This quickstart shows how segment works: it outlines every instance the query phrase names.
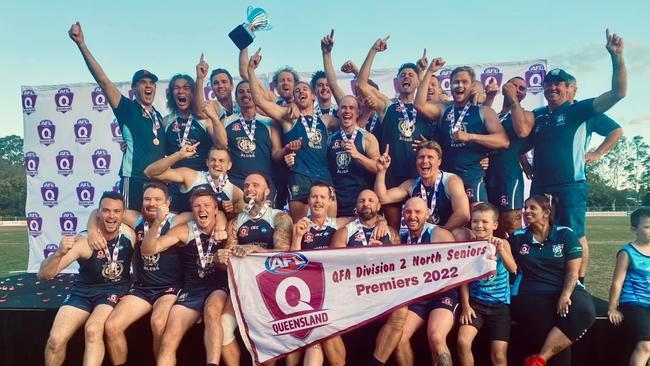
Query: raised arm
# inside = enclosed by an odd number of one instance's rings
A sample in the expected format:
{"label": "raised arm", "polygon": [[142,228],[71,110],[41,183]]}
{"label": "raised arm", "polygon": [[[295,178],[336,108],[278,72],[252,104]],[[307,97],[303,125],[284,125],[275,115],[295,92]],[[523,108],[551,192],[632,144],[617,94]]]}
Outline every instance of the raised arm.
{"label": "raised arm", "polygon": [[444,66],[445,62],[442,58],[437,58],[432,60],[425,71],[417,90],[414,102],[414,107],[418,112],[428,119],[437,121],[442,113],[443,105],[438,103],[431,103],[427,102],[427,97],[430,83],[434,73],[441,69]]}
{"label": "raised arm", "polygon": [[535,124],[534,114],[529,111],[525,111],[522,107],[517,97],[516,90],[516,86],[512,83],[506,83],[503,87],[503,93],[504,97],[510,106],[510,111],[513,125],[513,129],[516,135],[520,138],[526,138],[532,130]]}
{"label": "raised arm", "polygon": [[287,213],[281,212],[276,215],[274,220],[274,224],[273,245],[274,249],[278,251],[288,251],[290,247],[292,239],[293,225],[292,219]]}
{"label": "raised arm", "polygon": [[627,90],[627,73],[624,61],[623,54],[624,45],[623,38],[616,34],[610,34],[609,29],[606,29],[606,40],[607,38],[606,48],[611,57],[612,63],[612,83],[611,90],[601,95],[594,100],[594,109],[596,113],[604,113],[626,96]]}
{"label": "raised arm", "polygon": [[255,70],[260,64],[262,57],[260,53],[260,48],[251,57],[248,66],[248,74],[252,97],[255,103],[266,115],[275,120],[284,122],[287,117],[287,108],[278,105],[274,102],[266,99],[264,91],[255,74]]}
{"label": "raised arm", "polygon": [[[364,97],[371,96],[377,96],[378,92],[369,84],[369,76],[374,58],[378,52],[384,52],[387,48],[387,41],[390,37],[388,36],[383,39],[378,39],[371,48],[359,72],[357,80],[357,85],[361,93]],[[388,98],[382,95],[381,97],[378,97],[375,110],[379,113],[381,118],[383,118],[383,114],[388,104],[387,102]]]}
{"label": "raised arm", "polygon": [[323,61],[324,69],[326,76],[327,81],[334,97],[338,105],[340,105],[340,100],[345,96],[345,92],[340,88],[336,79],[336,73],[334,69],[332,60],[331,53],[334,43],[333,37],[334,33],[334,29],[332,29],[330,34],[325,36],[321,41],[321,46]]}
{"label": "raised arm", "polygon": [[382,205],[403,201],[409,197],[409,191],[404,189],[404,182],[399,186],[389,189],[386,188],[386,172],[390,165],[391,161],[389,153],[389,145],[386,145],[386,151],[376,161],[376,174],[374,186],[374,190],[378,197]]}
{"label": "raised arm", "polygon": [[456,141],[467,142],[474,142],[490,149],[504,149],[508,148],[510,142],[504,129],[496,113],[490,107],[480,106],[484,119],[484,123],[488,134],[475,134],[460,130],[454,132],[453,137]]}
{"label": "raised arm", "polygon": [[85,43],[84,35],[79,22],[72,25],[68,33],[70,37],[77,45],[91,74],[102,90],[105,95],[110,106],[115,109],[118,105],[122,95],[112,81],[108,77],[90,52]]}
{"label": "raised arm", "polygon": [[37,274],[37,277],[42,280],[49,280],[53,278],[64,269],[77,259],[80,258],[81,248],[85,243],[86,239],[80,236],[76,237],[70,236],[64,236],[61,240],[57,251],[44,259]]}
{"label": "raised arm", "polygon": [[428,61],[426,48],[424,48],[424,51],[422,57],[416,61],[417,70],[418,78],[419,81],[422,81],[425,72],[428,67],[428,65],[429,61]]}
{"label": "raised arm", "polygon": [[166,216],[169,212],[168,206],[160,206],[155,219],[151,227],[144,236],[141,248],[142,255],[151,256],[161,252],[179,243],[186,243],[188,238],[189,230],[188,225],[178,225],[173,227],[164,235],[157,237],[159,228],[164,225]]}
{"label": "raised arm", "polygon": [[228,141],[227,134],[224,123],[219,117],[219,113],[217,109],[216,103],[212,101],[204,101],[202,108],[202,113],[207,116],[211,128],[212,134],[210,135],[215,145],[220,145],[226,147],[228,146]]}
{"label": "raised arm", "polygon": [[205,102],[204,93],[204,87],[205,79],[209,71],[209,66],[204,58],[204,54],[202,52],[201,54],[199,62],[196,66],[196,79],[194,87],[193,102],[193,111],[195,115],[201,119],[206,119],[207,117],[203,110],[203,106]]}
{"label": "raised arm", "polygon": [[452,213],[446,224],[442,227],[448,230],[452,231],[457,228],[463,227],[470,219],[470,209],[469,200],[465,192],[463,183],[460,177],[456,176],[453,176],[448,179],[447,192],[452,204]]}
{"label": "raised arm", "polygon": [[199,143],[192,145],[184,145],[181,149],[176,152],[150,164],[144,171],[144,173],[148,178],[159,180],[165,183],[181,183],[185,188],[191,186],[196,176],[196,172],[194,170],[187,168],[180,168],[174,169],[170,167],[176,163],[184,159],[192,156],[196,153],[196,149]]}
{"label": "raised arm", "polygon": [[[248,49],[247,47],[239,51],[239,69],[240,77],[244,80],[250,81],[249,77],[248,68],[249,59],[248,54]],[[264,87],[264,85],[258,79],[258,84],[263,91],[265,97],[267,101],[275,102],[276,97],[274,93],[269,89]]]}

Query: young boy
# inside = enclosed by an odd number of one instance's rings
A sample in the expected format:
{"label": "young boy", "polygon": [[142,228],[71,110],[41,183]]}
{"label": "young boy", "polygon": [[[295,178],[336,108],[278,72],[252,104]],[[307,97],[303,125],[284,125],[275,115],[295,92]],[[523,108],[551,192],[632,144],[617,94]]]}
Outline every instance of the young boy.
{"label": "young boy", "polygon": [[629,332],[633,334],[636,345],[629,361],[629,365],[646,365],[650,357],[650,207],[643,207],[634,211],[630,217],[632,231],[636,237],[635,241],[625,245],[618,253],[612,284],[610,290],[608,315],[611,323],[616,326],[620,325],[623,321]]}
{"label": "young boy", "polygon": [[460,319],[461,324],[458,333],[458,348],[460,364],[466,366],[475,364],[472,353],[472,343],[482,326],[486,326],[491,344],[491,359],[493,365],[507,365],[507,348],[509,339],[511,322],[509,310],[510,296],[509,273],[516,272],[517,266],[511,253],[510,247],[507,241],[493,236],[493,231],[497,229],[499,212],[495,206],[485,201],[476,205],[471,211],[471,228],[476,240],[487,240],[496,246],[497,258],[496,274],[487,278],[461,286],[460,297],[462,312]]}

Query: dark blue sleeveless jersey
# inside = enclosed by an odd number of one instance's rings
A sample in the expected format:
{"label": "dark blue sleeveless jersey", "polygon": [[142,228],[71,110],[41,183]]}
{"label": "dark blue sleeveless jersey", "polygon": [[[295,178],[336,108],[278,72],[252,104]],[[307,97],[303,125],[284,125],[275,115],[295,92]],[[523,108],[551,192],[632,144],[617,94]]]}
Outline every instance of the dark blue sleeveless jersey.
{"label": "dark blue sleeveless jersey", "polygon": [[[179,256],[179,250],[177,246],[173,246],[164,251],[151,256],[145,256],[141,254],[141,245],[145,234],[144,227],[145,222],[144,218],[141,214],[135,224],[135,231],[137,238],[133,263],[134,267],[135,282],[138,287],[160,287],[179,286],[182,282],[182,273]],[[166,234],[170,229],[175,218],[175,214],[170,214],[167,219],[160,232],[161,236]]]}
{"label": "dark blue sleeveless jersey", "polygon": [[[346,202],[355,201],[359,193],[364,189],[371,188],[371,183],[372,175],[356,160],[351,158],[349,154],[345,151],[344,142],[341,135],[344,131],[340,130],[334,133],[331,137],[327,152],[327,157],[330,171],[337,198]],[[354,143],[359,153],[365,155],[365,145],[364,141],[365,135],[368,132],[358,127]],[[352,135],[346,135],[349,140]]]}
{"label": "dark blue sleeveless jersey", "polygon": [[377,139],[380,143],[380,147],[381,146],[382,131],[382,122],[379,116],[376,112],[373,112],[369,118],[365,126],[365,130],[373,134]]}
{"label": "dark blue sleeveless jersey", "polygon": [[[229,117],[224,121],[228,142],[228,146],[232,162],[232,167],[228,174],[236,181],[243,181],[251,171],[258,171],[270,176],[273,174],[272,164],[271,119],[258,114],[255,118],[255,126],[254,139],[252,143],[242,126],[239,113]],[[244,121],[250,133],[252,121]]]}
{"label": "dark blue sleeveless jersey", "polygon": [[187,244],[179,248],[179,253],[184,276],[184,288],[194,288],[209,285],[218,281],[222,281],[221,278],[226,276],[226,272],[216,267],[216,257],[217,249],[224,249],[224,241],[215,242],[209,252],[207,250],[209,245],[209,241],[211,233],[207,234],[200,231],[200,238],[204,255],[208,255],[205,268],[202,268],[199,256],[193,229],[193,219],[187,223],[189,234]]}
{"label": "dark blue sleeveless jersey", "polygon": [[281,210],[267,208],[262,217],[254,221],[247,212],[243,211],[238,214],[236,223],[237,237],[238,243],[241,245],[255,245],[267,249],[273,249],[274,220],[277,214],[281,213]]}
{"label": "dark blue sleeveless jersey", "polygon": [[[193,191],[198,188],[204,188],[213,190],[208,179],[209,171],[197,171],[195,179],[190,188],[186,191],[179,187],[179,192],[173,205],[173,208],[178,212],[191,212],[190,197]],[[216,196],[220,210],[224,210],[221,202],[225,200],[232,200],[234,185],[228,180],[221,193],[220,191]],[[218,184],[218,180],[214,179],[215,184]]]}
{"label": "dark blue sleeveless jersey", "polygon": [[629,266],[624,281],[619,301],[620,304],[630,304],[650,308],[650,256],[645,255],[639,251],[629,242],[621,251],[625,251],[629,259]]}
{"label": "dark blue sleeveless jersey", "polygon": [[437,228],[437,226],[430,223],[425,223],[421,233],[421,239],[420,235],[416,236],[411,236],[409,232],[404,232],[400,234],[400,242],[403,244],[408,244],[409,235],[410,237],[411,244],[426,243],[433,243],[432,238],[434,233]]}
{"label": "dark blue sleeveless jersey", "polygon": [[[376,225],[371,227],[362,226],[362,230],[358,230],[356,223],[356,219],[346,225],[347,233],[348,237],[347,244],[348,247],[359,247],[364,246],[363,238],[365,235],[366,243],[370,243],[370,239],[375,229]],[[390,233],[384,236],[379,240],[385,245],[391,243]]]}
{"label": "dark blue sleeveless jersey", "polygon": [[[451,198],[448,196],[447,189],[448,181],[454,174],[443,171],[441,180],[435,193],[436,201],[435,209],[428,220],[433,224],[444,226],[447,222],[453,213]],[[414,182],[412,187],[410,197],[422,197],[421,192],[423,185],[419,176]],[[430,209],[433,198],[436,190],[434,186],[429,187],[423,186],[426,193],[426,197],[427,207]]]}
{"label": "dark blue sleeveless jersey", "polygon": [[337,229],[336,219],[328,217],[325,222],[323,230],[318,230],[313,226],[303,235],[301,245],[301,250],[310,250],[324,248],[328,248],[330,244],[332,238]]}
{"label": "dark blue sleeveless jersey", "polygon": [[[442,146],[443,156],[441,169],[456,174],[465,182],[470,182],[479,180],[484,176],[484,172],[480,165],[480,160],[487,156],[489,149],[473,142],[458,142],[453,139],[452,124],[452,120],[457,121],[462,111],[462,108],[456,108],[455,115],[455,119],[453,104],[446,108],[442,114],[436,141]],[[468,110],[461,124],[460,128],[469,133],[486,135],[488,132],[485,126],[480,106],[471,105]]]}
{"label": "dark blue sleeveless jersey", "polygon": [[[420,139],[420,134],[429,140],[434,139],[436,128],[434,122],[425,118],[420,114],[417,115],[415,124],[411,127],[405,119],[399,103],[394,103],[387,106],[381,126],[381,153],[385,152],[386,145],[390,145],[389,154],[391,158],[391,164],[386,174],[393,177],[402,177],[404,180],[417,177],[417,171],[415,165],[415,153],[413,149],[412,144],[415,139]],[[414,110],[413,103],[404,103],[408,116],[412,121]]]}
{"label": "dark blue sleeveless jersey", "polygon": [[[188,144],[195,144],[200,141],[196,154],[189,158],[181,160],[173,165],[172,168],[187,167],[196,170],[204,170],[209,150],[213,144],[213,142],[206,129],[205,123],[200,120],[196,116],[192,115],[189,133],[187,138]],[[188,120],[180,117],[175,112],[166,116],[164,120],[166,121],[165,134],[166,142],[165,151],[168,156],[180,150],[182,141],[187,127]]]}
{"label": "dark blue sleeveless jersey", "polygon": [[[290,171],[319,180],[326,182],[331,182],[331,179],[327,163],[327,142],[328,134],[326,126],[319,117],[317,120],[317,129],[310,140],[308,136],[307,132],[301,121],[301,117],[298,117],[291,129],[283,134],[283,140],[288,142],[302,138],[302,143],[301,147],[296,154],[295,165],[290,168]],[[313,125],[313,116],[305,116],[308,125],[311,129]]]}
{"label": "dark blue sleeveless jersey", "polygon": [[484,279],[470,283],[470,297],[484,303],[493,304],[510,304],[510,291],[509,274],[503,263],[501,256],[497,254],[497,259],[496,274],[490,276]]}
{"label": "dark blue sleeveless jersey", "polygon": [[509,113],[501,118],[502,125],[510,141],[509,149],[492,150],[489,156],[490,160],[488,169],[486,172],[486,185],[490,187],[496,187],[511,183],[517,180],[523,181],[523,171],[519,161],[519,157],[526,152],[527,148],[526,138],[519,138],[514,131],[513,124],[512,115]]}
{"label": "dark blue sleeveless jersey", "polygon": [[[107,242],[107,248],[103,250],[93,251],[90,259],[78,259],[79,269],[79,273],[75,280],[75,285],[82,286],[88,286],[126,284],[130,283],[130,272],[133,249],[133,238],[129,235],[130,230],[123,226],[122,230],[123,234]],[[116,244],[119,248],[117,263],[113,268],[109,265],[106,251],[110,251],[111,257]]]}

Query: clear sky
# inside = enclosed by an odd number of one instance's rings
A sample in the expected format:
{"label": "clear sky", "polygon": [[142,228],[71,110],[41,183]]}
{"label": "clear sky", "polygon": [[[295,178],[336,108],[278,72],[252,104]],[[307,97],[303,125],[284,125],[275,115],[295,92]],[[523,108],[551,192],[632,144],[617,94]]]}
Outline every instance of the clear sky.
{"label": "clear sky", "polygon": [[337,66],[350,57],[360,65],[372,43],[380,36],[390,35],[389,50],[376,58],[375,68],[396,67],[403,62],[417,60],[426,46],[430,58],[440,56],[450,64],[511,61],[548,58],[552,66],[563,67],[578,78],[578,99],[596,96],[609,89],[611,81],[611,62],[604,47],[606,26],[625,38],[625,56],[629,74],[628,96],[608,113],[624,127],[626,136],[641,134],[650,142],[650,115],[647,92],[650,79],[650,1],[508,1],[422,1],[345,0],[317,1],[282,0],[250,2],[231,1],[132,1],[64,1],[2,0],[0,4],[0,109],[4,111],[0,135],[24,134],[19,86],[58,84],[93,81],[78,51],[66,33],[73,21],[80,21],[90,49],[113,81],[128,81],[136,69],[148,68],[164,80],[179,72],[192,74],[202,51],[211,67],[221,66],[237,73],[237,50],[226,34],[244,20],[247,5],[255,5],[267,9],[273,27],[272,31],[259,33],[253,46],[262,47],[263,60],[260,72],[271,71],[286,63],[306,72],[322,67],[319,41],[331,28],[335,29],[334,61]]}

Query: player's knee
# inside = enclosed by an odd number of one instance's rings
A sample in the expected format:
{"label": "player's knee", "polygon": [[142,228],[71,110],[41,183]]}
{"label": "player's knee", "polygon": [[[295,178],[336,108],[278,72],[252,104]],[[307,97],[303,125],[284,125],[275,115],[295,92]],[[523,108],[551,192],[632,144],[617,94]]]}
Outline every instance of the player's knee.
{"label": "player's knee", "polygon": [[106,321],[106,322],[104,326],[104,331],[107,337],[109,338],[113,338],[118,335],[124,331],[123,327],[116,321],[110,318]]}
{"label": "player's knee", "polygon": [[84,332],[85,338],[87,342],[94,342],[102,340],[104,332],[104,323],[97,321],[90,321],[85,324]]}
{"label": "player's knee", "polygon": [[470,337],[463,336],[459,336],[457,340],[457,344],[460,352],[466,352],[471,351],[471,349],[473,341]]}
{"label": "player's knee", "polygon": [[237,323],[235,317],[230,314],[225,313],[221,315],[221,325],[223,329],[223,341],[222,345],[225,346],[229,344],[235,340],[235,331],[237,327]]}
{"label": "player's knee", "polygon": [[52,332],[49,337],[47,341],[46,346],[47,350],[51,352],[57,352],[65,348],[69,339],[61,334],[60,334],[56,332]]}
{"label": "player's knee", "polygon": [[407,317],[407,308],[405,307],[403,308],[398,309],[391,314],[387,322],[388,325],[393,329],[398,331],[402,331],[405,322]]}
{"label": "player's knee", "polygon": [[209,321],[215,322],[213,321],[220,321],[221,315],[223,309],[223,305],[215,301],[212,301],[204,306],[204,319],[207,323]]}
{"label": "player's knee", "polygon": [[446,332],[444,332],[437,328],[433,328],[428,330],[428,336],[429,342],[433,350],[441,348],[441,346],[446,346],[446,339],[447,335]]}
{"label": "player's knee", "polygon": [[167,321],[167,314],[163,315],[159,314],[152,314],[150,321],[151,330],[154,335],[160,336],[164,333]]}
{"label": "player's knee", "polygon": [[637,350],[645,354],[650,354],[650,341],[641,341],[639,342],[638,342],[635,350]]}
{"label": "player's knee", "polygon": [[502,352],[504,351],[500,349],[494,350],[496,349],[492,349],[491,352],[491,360],[493,365],[503,365],[507,364],[507,357],[506,352]]}

